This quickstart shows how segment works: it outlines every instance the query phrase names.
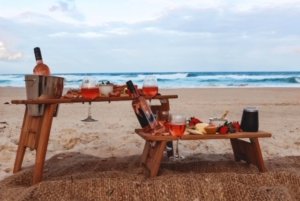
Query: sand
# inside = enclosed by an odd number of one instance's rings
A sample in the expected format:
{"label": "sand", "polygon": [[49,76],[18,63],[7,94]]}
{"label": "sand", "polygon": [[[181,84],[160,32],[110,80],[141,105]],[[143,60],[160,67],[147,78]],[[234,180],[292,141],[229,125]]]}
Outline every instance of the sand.
{"label": "sand", "polygon": [[184,114],[188,117],[195,116],[207,123],[210,117],[221,116],[225,110],[229,110],[228,119],[232,121],[240,121],[243,109],[248,106],[256,106],[259,110],[259,126],[261,130],[269,131],[273,134],[272,138],[261,139],[260,144],[268,172],[263,174],[258,172],[257,167],[241,162],[234,162],[230,142],[226,140],[194,141],[187,141],[179,143],[180,153],[187,158],[179,163],[164,160],[158,177],[151,179],[147,178],[143,168],[139,166],[139,156],[142,152],[144,141],[133,132],[139,125],[129,102],[92,103],[92,113],[97,122],[93,123],[85,123],[80,120],[87,116],[87,104],[64,104],[60,105],[58,117],[54,119],[49,142],[44,177],[44,181],[37,185],[30,186],[32,169],[35,155],[35,151],[27,151],[23,163],[24,170],[13,176],[12,172],[25,106],[9,104],[12,99],[25,99],[25,93],[24,88],[1,87],[0,92],[0,181],[0,200],[142,200],[282,200],[300,200],[300,194],[300,92],[300,88],[235,88],[193,89],[175,89],[161,90],[161,94],[178,94],[179,98],[170,100],[171,112]]}

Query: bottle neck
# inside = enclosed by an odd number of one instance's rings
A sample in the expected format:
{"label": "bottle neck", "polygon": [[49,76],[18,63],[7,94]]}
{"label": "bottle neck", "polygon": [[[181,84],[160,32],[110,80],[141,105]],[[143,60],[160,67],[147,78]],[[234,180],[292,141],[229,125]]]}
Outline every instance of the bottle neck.
{"label": "bottle neck", "polygon": [[37,48],[34,48],[35,60],[36,58],[37,64],[40,59],[42,63],[42,56],[41,51],[39,47],[35,47]]}
{"label": "bottle neck", "polygon": [[137,90],[134,90],[134,92],[132,92],[132,97],[134,98],[138,98],[140,95]]}
{"label": "bottle neck", "polygon": [[43,60],[41,59],[37,59],[36,62],[36,64],[43,64]]}
{"label": "bottle neck", "polygon": [[126,82],[127,88],[131,93],[131,96],[134,98],[136,98],[140,96],[140,94],[139,94],[137,89],[135,87],[131,80],[130,80]]}

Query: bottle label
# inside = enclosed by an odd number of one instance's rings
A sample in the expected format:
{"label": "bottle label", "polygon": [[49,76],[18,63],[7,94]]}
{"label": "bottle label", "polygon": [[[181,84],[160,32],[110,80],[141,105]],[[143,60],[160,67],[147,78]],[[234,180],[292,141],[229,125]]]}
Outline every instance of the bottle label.
{"label": "bottle label", "polygon": [[126,83],[128,88],[133,95],[134,100],[132,102],[132,106],[140,124],[142,128],[146,127],[150,126],[149,127],[153,129],[156,127],[157,123],[155,118],[153,114],[151,109],[145,99],[145,98],[139,95],[131,80]]}

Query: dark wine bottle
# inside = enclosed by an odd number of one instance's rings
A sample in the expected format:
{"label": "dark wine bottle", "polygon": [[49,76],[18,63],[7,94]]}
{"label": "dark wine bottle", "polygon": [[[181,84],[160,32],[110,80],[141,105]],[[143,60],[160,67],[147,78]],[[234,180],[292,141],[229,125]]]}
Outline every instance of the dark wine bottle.
{"label": "dark wine bottle", "polygon": [[142,128],[147,128],[155,129],[158,124],[151,109],[149,105],[144,97],[140,95],[136,88],[134,86],[131,80],[130,80],[126,82],[128,90],[131,92],[131,96],[134,98],[132,102],[132,106],[139,122]]}

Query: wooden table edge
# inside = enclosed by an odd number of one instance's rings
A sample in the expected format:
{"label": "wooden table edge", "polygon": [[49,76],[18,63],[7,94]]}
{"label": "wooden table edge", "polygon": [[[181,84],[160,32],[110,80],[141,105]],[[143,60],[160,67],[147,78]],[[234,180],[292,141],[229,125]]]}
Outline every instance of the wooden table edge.
{"label": "wooden table edge", "polygon": [[[133,98],[129,96],[125,96],[121,97],[99,97],[93,100],[92,101],[87,99],[81,98],[64,98],[64,97],[56,99],[38,99],[18,100],[11,100],[11,103],[14,104],[49,104],[68,103],[72,103],[91,102],[103,102],[122,101],[128,101],[133,100]],[[152,98],[148,97],[144,97],[147,99],[155,99],[159,100],[164,99],[177,99],[178,97],[178,95],[159,95]]]}
{"label": "wooden table edge", "polygon": [[182,140],[199,140],[218,139],[227,139],[246,138],[265,138],[270,137],[273,135],[271,133],[263,131],[253,132],[244,132],[232,133],[224,135],[223,134],[219,134],[207,135],[209,134],[203,135],[195,135],[191,134],[185,135],[180,138],[174,137],[176,136],[166,135],[152,135],[143,131],[142,129],[135,129],[135,132],[144,139],[148,141],[171,141],[179,139]]}

